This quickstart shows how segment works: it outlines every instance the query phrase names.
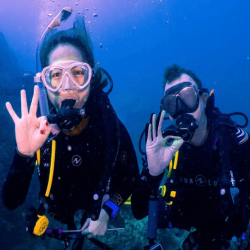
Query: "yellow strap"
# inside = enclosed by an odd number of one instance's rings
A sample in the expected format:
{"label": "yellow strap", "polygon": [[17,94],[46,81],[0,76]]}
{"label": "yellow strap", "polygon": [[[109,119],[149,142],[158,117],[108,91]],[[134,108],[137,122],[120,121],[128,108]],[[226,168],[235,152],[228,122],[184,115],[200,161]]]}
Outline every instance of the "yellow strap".
{"label": "yellow strap", "polygon": [[160,187],[161,189],[161,194],[163,198],[166,194],[167,188],[166,190],[166,185],[164,185]]}
{"label": "yellow strap", "polygon": [[47,197],[49,196],[51,189],[53,179],[54,169],[55,159],[56,145],[56,141],[54,140],[52,140],[51,158],[50,171],[49,175],[49,179],[46,192],[45,195]]}
{"label": "yellow strap", "polygon": [[173,169],[175,169],[176,171],[177,167],[178,160],[179,154],[179,150],[178,150],[175,155],[175,160]]}
{"label": "yellow strap", "polygon": [[40,166],[40,149],[36,152],[37,156],[36,166]]}
{"label": "yellow strap", "polygon": [[173,160],[171,160],[169,166],[169,170],[167,175],[166,176],[168,179],[171,175],[173,163]]}
{"label": "yellow strap", "polygon": [[178,159],[179,155],[179,151],[177,151],[175,155],[174,164],[174,168],[173,165],[173,160],[170,161],[169,167],[169,171],[166,177],[169,178],[171,175],[172,169],[175,169],[176,171],[177,167]]}
{"label": "yellow strap", "polygon": [[176,196],[176,191],[171,191],[170,194],[171,197],[175,198]]}
{"label": "yellow strap", "polygon": [[170,161],[169,172],[172,170],[173,160]]}
{"label": "yellow strap", "polygon": [[131,194],[124,204],[129,205],[131,205],[131,196],[132,196]]}

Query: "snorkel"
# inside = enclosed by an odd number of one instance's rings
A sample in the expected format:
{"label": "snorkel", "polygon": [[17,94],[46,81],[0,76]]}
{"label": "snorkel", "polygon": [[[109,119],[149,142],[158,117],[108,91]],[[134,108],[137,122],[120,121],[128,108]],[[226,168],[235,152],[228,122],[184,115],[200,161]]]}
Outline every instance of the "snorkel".
{"label": "snorkel", "polygon": [[48,31],[50,31],[50,32],[56,27],[60,26],[69,18],[72,13],[72,9],[69,7],[64,7],[52,21],[45,30],[42,35],[38,43],[36,51],[36,70],[38,74],[41,70],[41,67],[39,62],[40,54],[40,45],[42,44],[43,40],[45,37]]}

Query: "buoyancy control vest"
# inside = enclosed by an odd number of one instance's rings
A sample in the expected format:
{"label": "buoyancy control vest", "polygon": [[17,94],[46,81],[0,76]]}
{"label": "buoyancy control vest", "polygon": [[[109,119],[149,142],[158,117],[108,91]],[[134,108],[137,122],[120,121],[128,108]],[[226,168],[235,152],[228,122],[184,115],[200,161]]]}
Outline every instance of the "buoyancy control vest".
{"label": "buoyancy control vest", "polygon": [[[105,194],[109,192],[111,177],[113,176],[116,163],[120,147],[120,131],[119,122],[115,112],[110,102],[106,93],[102,91],[91,97],[89,104],[86,108],[86,112],[90,117],[96,114],[97,109],[98,111],[101,125],[103,123],[105,134],[105,138],[103,138],[103,143],[105,150],[105,154],[103,168],[99,184],[96,188],[93,196],[91,212],[91,216],[92,220],[97,220],[100,214],[102,198]],[[53,173],[51,173],[51,167],[55,164],[52,162],[56,160],[56,154],[60,154],[60,152],[55,153],[55,146],[53,147],[53,143],[55,144],[57,140],[53,140],[50,142],[46,142],[47,146],[38,151],[37,156],[37,165],[40,166],[41,165],[46,167],[37,169],[41,184],[40,197],[49,196],[49,185],[51,188],[53,177]],[[93,128],[94,134],[98,135],[98,131],[94,131],[97,129]],[[50,182],[50,175],[52,179]],[[47,150],[45,154],[44,150]]]}

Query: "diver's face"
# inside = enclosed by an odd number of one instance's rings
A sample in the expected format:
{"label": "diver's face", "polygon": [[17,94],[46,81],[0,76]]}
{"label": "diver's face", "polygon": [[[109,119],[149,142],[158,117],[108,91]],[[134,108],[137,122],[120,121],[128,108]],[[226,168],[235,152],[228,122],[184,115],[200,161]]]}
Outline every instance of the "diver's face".
{"label": "diver's face", "polygon": [[[192,113],[187,113],[190,114],[197,120],[199,124],[201,124],[201,121],[204,114],[205,116],[205,112],[206,102],[207,98],[203,95],[207,95],[205,94],[201,95],[203,96],[199,96],[199,105],[196,111]],[[191,84],[192,85],[198,87],[194,80],[188,75],[186,74],[182,74],[181,76],[168,84],[166,84],[164,93],[171,88],[179,84],[186,82],[190,82]],[[169,116],[170,120],[175,127],[176,125],[176,119],[172,118],[174,117]]]}
{"label": "diver's face", "polygon": [[[79,91],[78,87],[72,83],[68,76],[63,79],[64,81],[62,86],[57,92],[53,92],[47,89],[48,96],[50,101],[54,105],[57,110],[61,108],[62,101],[68,99],[72,99],[76,101],[74,107],[79,109],[83,108],[88,98],[90,91],[90,83],[83,89]],[[81,51],[76,47],[72,45],[68,44],[69,45],[58,45],[49,55],[49,65],[60,65],[67,66],[73,62],[85,62]],[[75,67],[71,73],[77,83],[84,82],[83,76],[80,71]],[[59,80],[60,76],[60,72],[54,72],[52,80],[52,84],[56,85]]]}

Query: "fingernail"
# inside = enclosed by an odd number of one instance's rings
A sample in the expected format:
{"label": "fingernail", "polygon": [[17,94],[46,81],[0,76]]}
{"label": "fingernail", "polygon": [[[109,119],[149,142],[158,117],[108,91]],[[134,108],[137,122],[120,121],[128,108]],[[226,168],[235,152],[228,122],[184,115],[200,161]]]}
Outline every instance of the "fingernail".
{"label": "fingernail", "polygon": [[44,131],[42,130],[40,130],[40,134],[44,134]]}
{"label": "fingernail", "polygon": [[46,122],[46,126],[48,126],[48,122]]}

